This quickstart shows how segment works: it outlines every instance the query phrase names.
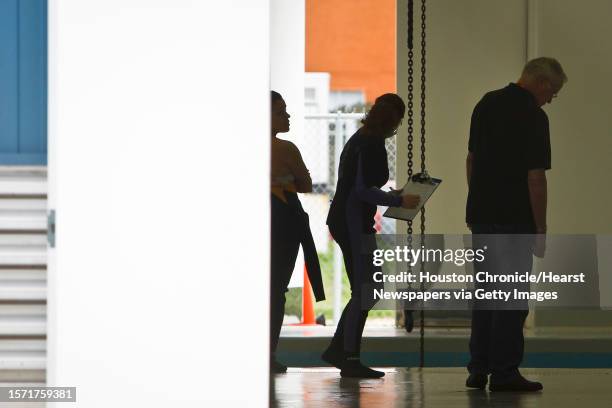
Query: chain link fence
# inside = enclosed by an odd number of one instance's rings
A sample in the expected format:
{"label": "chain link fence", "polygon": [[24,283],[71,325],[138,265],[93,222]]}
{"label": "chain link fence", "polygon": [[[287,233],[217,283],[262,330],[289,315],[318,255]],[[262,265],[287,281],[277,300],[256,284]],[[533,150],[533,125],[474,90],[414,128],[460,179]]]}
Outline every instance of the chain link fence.
{"label": "chain link fence", "polygon": [[[339,160],[343,146],[362,124],[360,122],[364,114],[358,113],[338,113],[328,114],[305,114],[305,133],[298,146],[302,154],[304,161],[310,172],[313,182],[313,193],[300,196],[303,205],[310,217],[311,228],[319,254],[328,301],[317,304],[317,313],[325,314],[327,319],[333,318],[334,323],[338,321],[342,308],[348,299],[350,290],[343,269],[343,262],[341,252],[330,236],[326,223],[330,203],[335,193]],[[396,187],[396,141],[394,137],[386,140],[390,178],[384,189]],[[395,234],[395,220],[381,217],[386,208],[380,207],[375,217],[377,233]],[[333,292],[329,291],[333,286]]]}

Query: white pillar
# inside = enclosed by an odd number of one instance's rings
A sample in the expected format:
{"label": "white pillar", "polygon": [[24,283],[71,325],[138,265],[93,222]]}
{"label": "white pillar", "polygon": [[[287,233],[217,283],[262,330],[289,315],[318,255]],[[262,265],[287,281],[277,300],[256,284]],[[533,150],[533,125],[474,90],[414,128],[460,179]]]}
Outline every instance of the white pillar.
{"label": "white pillar", "polygon": [[[287,104],[287,110],[290,115],[291,128],[287,134],[279,135],[281,138],[290,140],[295,143],[300,150],[306,166],[312,166],[318,158],[319,151],[315,149],[309,149],[309,141],[305,138],[304,103],[305,40],[305,0],[270,0],[270,79],[271,89],[280,93]],[[301,248],[289,286],[296,287],[303,285],[303,256]]]}
{"label": "white pillar", "polygon": [[267,406],[268,387],[269,243],[269,0],[200,1],[190,0],[49,0],[50,205],[57,209],[57,247],[51,251],[49,270],[48,385],[77,387],[77,407]]}
{"label": "white pillar", "polygon": [[271,0],[270,29],[270,64],[271,88],[281,94],[286,102],[288,111],[291,115],[291,129],[289,133],[283,136],[297,143],[299,148],[303,144],[304,126],[304,82],[305,60],[305,0]]}

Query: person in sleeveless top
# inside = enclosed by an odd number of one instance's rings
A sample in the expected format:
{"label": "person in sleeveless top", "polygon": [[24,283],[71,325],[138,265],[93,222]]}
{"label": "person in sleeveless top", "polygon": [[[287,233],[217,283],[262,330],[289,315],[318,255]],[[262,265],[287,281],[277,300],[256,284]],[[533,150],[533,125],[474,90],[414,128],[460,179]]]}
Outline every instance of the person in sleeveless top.
{"label": "person in sleeveless top", "polygon": [[277,361],[275,355],[284,315],[285,305],[285,295],[296,261],[300,245],[302,246],[309,279],[317,302],[325,299],[319,262],[309,224],[308,215],[303,209],[297,194],[312,192],[312,180],[298,149],[292,142],[278,138],[277,134],[289,132],[290,124],[285,102],[279,93],[271,90],[271,261],[271,285],[270,348],[271,352],[270,367],[273,373],[286,373],[287,367]]}

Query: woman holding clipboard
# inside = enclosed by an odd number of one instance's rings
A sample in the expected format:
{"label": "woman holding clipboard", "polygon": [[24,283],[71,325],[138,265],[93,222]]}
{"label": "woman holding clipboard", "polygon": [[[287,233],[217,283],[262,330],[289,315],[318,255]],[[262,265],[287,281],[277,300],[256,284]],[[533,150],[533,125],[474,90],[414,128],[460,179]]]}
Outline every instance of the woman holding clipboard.
{"label": "woman holding clipboard", "polygon": [[322,356],[323,360],[340,369],[342,377],[370,378],[381,378],[385,373],[365,367],[360,361],[360,345],[365,322],[373,303],[362,298],[361,289],[363,284],[373,283],[372,277],[376,270],[372,263],[372,253],[365,253],[362,249],[367,240],[373,242],[374,233],[374,217],[378,205],[393,207],[415,208],[421,198],[417,195],[406,194],[402,196],[383,191],[379,189],[388,182],[389,174],[385,140],[395,134],[405,113],[405,104],[398,95],[389,93],[378,97],[364,120],[363,125],[347,142],[341,154],[338,172],[338,182],[327,220],[331,234],[342,250],[345,265],[351,288],[351,297],[343,312],[330,345]]}

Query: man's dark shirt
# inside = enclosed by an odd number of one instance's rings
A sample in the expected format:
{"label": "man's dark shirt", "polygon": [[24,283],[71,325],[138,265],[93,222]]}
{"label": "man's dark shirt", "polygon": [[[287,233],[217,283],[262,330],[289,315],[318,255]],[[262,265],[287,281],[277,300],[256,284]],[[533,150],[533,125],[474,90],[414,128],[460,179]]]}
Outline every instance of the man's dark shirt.
{"label": "man's dark shirt", "polygon": [[534,225],[527,178],[529,169],[551,169],[551,154],[548,119],[546,114],[537,104],[532,93],[511,82],[507,87],[487,93],[476,106],[472,115],[468,150],[473,154],[472,166],[465,221],[469,224],[509,224]]}

